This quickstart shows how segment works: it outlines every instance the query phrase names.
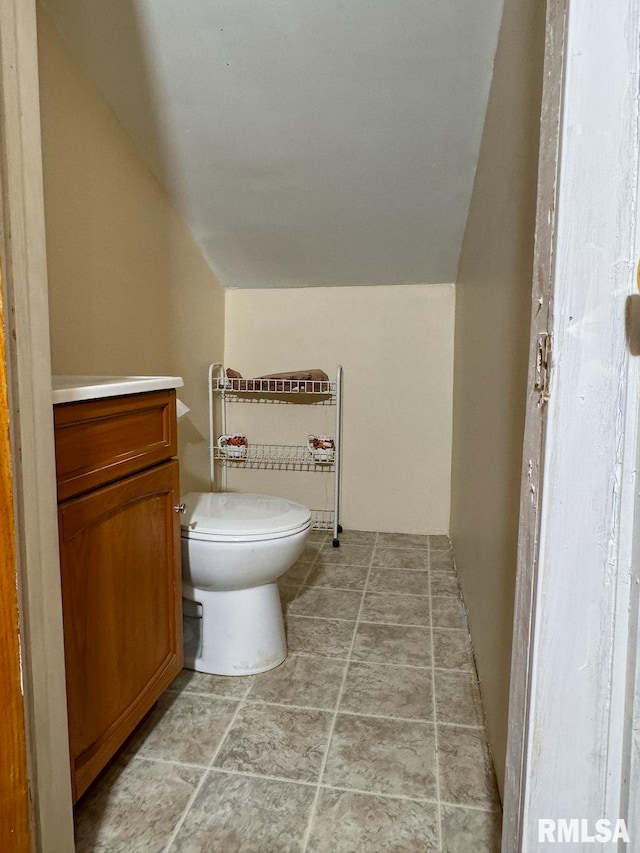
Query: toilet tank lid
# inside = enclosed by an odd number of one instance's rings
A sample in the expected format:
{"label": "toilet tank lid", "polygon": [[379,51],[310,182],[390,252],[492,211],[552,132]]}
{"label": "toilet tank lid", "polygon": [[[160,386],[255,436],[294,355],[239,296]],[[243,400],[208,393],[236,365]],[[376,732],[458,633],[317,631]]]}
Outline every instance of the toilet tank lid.
{"label": "toilet tank lid", "polygon": [[186,508],[181,520],[182,533],[229,535],[230,536],[273,533],[281,533],[303,527],[310,521],[311,513],[306,506],[278,497],[248,494],[224,493],[190,493],[182,498]]}

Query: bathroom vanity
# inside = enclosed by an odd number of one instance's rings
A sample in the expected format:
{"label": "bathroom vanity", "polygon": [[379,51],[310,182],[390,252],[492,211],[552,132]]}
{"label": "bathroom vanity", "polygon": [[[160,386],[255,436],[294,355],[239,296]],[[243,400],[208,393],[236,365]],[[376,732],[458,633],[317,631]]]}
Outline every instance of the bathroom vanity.
{"label": "bathroom vanity", "polygon": [[180,552],[180,517],[176,425],[176,391],[183,381],[175,377],[54,377],[53,390],[61,575],[72,788],[75,803],[181,669],[183,663]]}

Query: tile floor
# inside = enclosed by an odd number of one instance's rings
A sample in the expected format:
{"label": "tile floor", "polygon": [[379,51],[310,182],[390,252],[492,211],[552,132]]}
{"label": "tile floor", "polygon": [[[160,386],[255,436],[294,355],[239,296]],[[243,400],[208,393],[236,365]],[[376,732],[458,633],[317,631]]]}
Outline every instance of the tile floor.
{"label": "tile floor", "polygon": [[76,808],[76,851],[182,851],[214,853],[304,851],[319,853],[426,853],[499,853],[500,809],[483,727],[483,717],[466,620],[447,538],[346,531],[340,548],[333,550],[329,536],[315,532],[301,559],[281,580],[290,654],[283,665],[258,677],[224,678],[183,671],[121,752]]}

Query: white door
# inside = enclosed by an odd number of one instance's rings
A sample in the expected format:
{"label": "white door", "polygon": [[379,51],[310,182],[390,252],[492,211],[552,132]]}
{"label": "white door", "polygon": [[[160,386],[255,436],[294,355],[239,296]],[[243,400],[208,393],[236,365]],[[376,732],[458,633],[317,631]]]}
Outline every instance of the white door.
{"label": "white door", "polygon": [[638,0],[585,0],[569,2],[549,0],[539,179],[529,397],[525,441],[507,767],[504,810],[503,853],[555,850],[557,841],[575,842],[571,849],[640,850],[640,835],[624,845],[619,819],[626,819],[628,833],[634,830],[632,777],[637,767],[631,760],[637,602],[637,561],[633,560],[640,355],[633,341],[636,291],[638,179],[638,124],[640,9]]}

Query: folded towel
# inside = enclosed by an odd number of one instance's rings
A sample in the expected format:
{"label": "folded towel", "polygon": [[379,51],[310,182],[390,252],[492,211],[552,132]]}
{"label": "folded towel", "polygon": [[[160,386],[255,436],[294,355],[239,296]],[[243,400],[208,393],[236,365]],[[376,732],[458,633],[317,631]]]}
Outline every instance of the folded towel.
{"label": "folded towel", "polygon": [[250,379],[243,379],[241,373],[227,367],[226,374],[227,378],[233,380],[233,389],[240,391],[278,391],[282,392],[297,391],[308,392],[326,390],[319,383],[328,383],[329,377],[323,370],[317,369],[279,373],[261,376]]}
{"label": "folded towel", "polygon": [[313,370],[296,371],[288,373],[280,373],[262,376],[256,378],[264,380],[282,380],[293,381],[297,380],[302,381],[328,381],[328,375],[323,371],[319,369],[311,369]]}

